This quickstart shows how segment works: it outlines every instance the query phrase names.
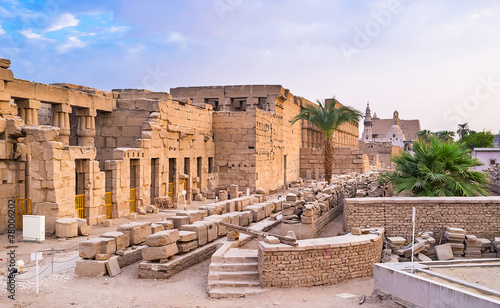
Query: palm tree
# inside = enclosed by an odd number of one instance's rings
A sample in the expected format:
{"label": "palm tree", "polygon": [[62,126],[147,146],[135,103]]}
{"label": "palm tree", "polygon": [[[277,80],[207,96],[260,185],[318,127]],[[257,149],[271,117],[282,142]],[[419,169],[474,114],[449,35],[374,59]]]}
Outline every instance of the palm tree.
{"label": "palm tree", "polygon": [[418,134],[418,139],[426,142],[430,142],[431,139],[433,134],[432,133],[430,130],[421,130]]}
{"label": "palm tree", "polygon": [[326,179],[330,184],[332,175],[333,155],[333,137],[334,133],[342,123],[349,123],[358,125],[359,121],[363,116],[361,112],[353,108],[345,106],[341,106],[337,108],[337,102],[334,97],[331,104],[326,104],[326,102],[317,101],[317,104],[309,104],[303,107],[298,115],[293,118],[292,123],[293,124],[299,120],[306,120],[315,125],[319,129],[326,139],[324,151],[324,166]]}
{"label": "palm tree", "polygon": [[403,152],[392,159],[396,165],[396,169],[391,176],[391,181],[394,185],[397,194],[404,192],[417,196],[468,196],[487,195],[485,188],[488,183],[487,173],[470,170],[471,167],[483,165],[479,160],[471,157],[470,152],[459,143],[445,142],[434,136],[429,143],[422,140],[415,141],[413,144],[414,155]]}
{"label": "palm tree", "polygon": [[457,134],[458,134],[460,138],[462,138],[470,133],[470,129],[467,122],[466,123],[460,124],[458,124],[459,129],[458,127]]}
{"label": "palm tree", "polygon": [[455,135],[455,132],[451,131],[440,131],[434,134],[444,142],[452,142]]}

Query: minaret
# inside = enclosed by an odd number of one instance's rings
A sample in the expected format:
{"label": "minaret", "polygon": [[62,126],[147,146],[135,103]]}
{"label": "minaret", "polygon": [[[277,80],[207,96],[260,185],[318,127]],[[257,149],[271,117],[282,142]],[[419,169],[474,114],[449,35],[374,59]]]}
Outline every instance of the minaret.
{"label": "minaret", "polygon": [[399,112],[396,110],[395,112],[394,110],[393,117],[394,125],[400,126]]}
{"label": "minaret", "polygon": [[362,140],[366,142],[374,140],[373,139],[372,133],[373,125],[373,124],[371,116],[371,112],[369,104],[369,101],[367,104],[364,122],[364,131],[362,135]]}

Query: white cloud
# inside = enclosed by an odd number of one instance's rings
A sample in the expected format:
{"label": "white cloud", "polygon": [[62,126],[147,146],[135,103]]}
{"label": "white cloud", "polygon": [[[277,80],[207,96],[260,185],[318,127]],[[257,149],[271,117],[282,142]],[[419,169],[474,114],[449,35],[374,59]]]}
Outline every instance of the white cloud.
{"label": "white cloud", "polygon": [[181,42],[185,41],[185,39],[183,35],[177,32],[173,32],[175,33],[171,33],[168,38],[168,42]]}
{"label": "white cloud", "polygon": [[50,27],[46,30],[47,32],[56,31],[64,28],[67,27],[77,26],[79,24],[79,20],[75,18],[72,14],[68,13],[65,13],[55,20]]}
{"label": "white cloud", "polygon": [[70,36],[67,41],[62,44],[59,46],[57,48],[60,53],[64,53],[71,49],[76,48],[82,48],[86,46],[88,44],[87,43],[80,40],[75,36]]}
{"label": "white cloud", "polygon": [[7,32],[3,29],[1,25],[0,26],[0,35],[2,35],[6,33]]}
{"label": "white cloud", "polygon": [[28,39],[43,39],[43,36],[33,32],[33,29],[24,29],[26,30],[22,30],[18,32],[23,36]]}

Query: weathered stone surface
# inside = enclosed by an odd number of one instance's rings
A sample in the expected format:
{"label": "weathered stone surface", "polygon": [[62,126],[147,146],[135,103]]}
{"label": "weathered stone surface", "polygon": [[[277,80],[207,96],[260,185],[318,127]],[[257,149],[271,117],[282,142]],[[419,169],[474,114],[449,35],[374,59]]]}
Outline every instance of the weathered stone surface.
{"label": "weathered stone surface", "polygon": [[114,256],[110,258],[106,264],[106,266],[109,276],[113,277],[121,273],[121,270],[119,265],[118,258],[117,256]]}
{"label": "weathered stone surface", "polygon": [[117,231],[113,232],[107,232],[100,235],[99,237],[104,238],[113,238],[115,239],[116,247],[116,251],[121,250],[122,250],[128,246],[129,246],[130,242],[130,240],[125,233]]}
{"label": "weathered stone surface", "polygon": [[187,216],[177,216],[173,217],[169,217],[168,219],[172,221],[175,229],[180,229],[181,226],[189,224],[189,217]]}
{"label": "weathered stone surface", "polygon": [[100,261],[110,260],[108,259],[112,256],[108,254],[97,254],[95,258],[95,260]]}
{"label": "weathered stone surface", "polygon": [[58,219],[55,224],[56,230],[56,236],[59,237],[74,237],[78,236],[78,223],[77,219],[73,218],[61,218],[63,219]]}
{"label": "weathered stone surface", "polygon": [[97,277],[104,276],[107,272],[106,263],[108,262],[106,261],[87,260],[83,259],[84,260],[75,260],[75,277]]}
{"label": "weathered stone surface", "polygon": [[186,242],[178,242],[177,245],[179,253],[185,253],[197,248],[198,247],[198,243],[195,239],[194,241]]}
{"label": "weathered stone surface", "polygon": [[86,219],[76,218],[78,222],[78,235],[88,235],[88,232],[87,223]]}
{"label": "weathered stone surface", "polygon": [[162,220],[164,221],[155,222],[155,224],[160,224],[164,226],[164,230],[169,230],[174,229],[174,226],[173,221],[169,220]]}
{"label": "weathered stone surface", "polygon": [[264,239],[265,242],[271,244],[280,244],[280,240],[277,238],[273,236],[266,236]]}
{"label": "weathered stone surface", "polygon": [[204,221],[199,221],[207,227],[207,241],[210,242],[211,242],[217,239],[218,237],[218,224],[216,221],[206,220],[202,220]]}
{"label": "weathered stone surface", "polygon": [[80,257],[87,259],[93,259],[98,254],[112,254],[116,252],[116,243],[114,238],[96,238],[80,242],[79,247],[79,253]]}
{"label": "weathered stone surface", "polygon": [[174,243],[178,240],[179,240],[179,230],[175,229],[171,229],[173,230],[169,230],[161,231],[159,232],[148,236],[145,240],[145,244],[150,247],[156,247],[163,246]]}
{"label": "weathered stone surface", "polygon": [[146,247],[142,249],[142,256],[143,260],[149,261],[156,260],[165,259],[170,257],[178,253],[178,248],[176,243],[173,243],[165,246],[153,247]]}
{"label": "weathered stone surface", "polygon": [[206,244],[208,240],[207,227],[204,223],[200,222],[194,222],[193,224],[185,225],[181,226],[181,230],[185,231],[189,231],[196,232],[197,236],[197,242],[199,246]]}
{"label": "weathered stone surface", "polygon": [[196,232],[188,231],[179,231],[179,238],[178,242],[188,242],[192,241],[197,240],[197,234]]}
{"label": "weathered stone surface", "polygon": [[131,223],[123,225],[118,226],[117,231],[119,231],[129,235],[131,245],[136,245],[144,242],[147,236],[151,235],[151,224],[153,223],[147,222],[131,222]]}
{"label": "weathered stone surface", "polygon": [[153,223],[151,226],[152,234],[162,231],[164,231],[165,230],[165,226],[161,224]]}
{"label": "weathered stone surface", "polygon": [[447,243],[447,244],[438,245],[434,247],[436,251],[437,259],[441,261],[446,260],[450,260],[454,258],[453,252],[452,249],[451,244]]}

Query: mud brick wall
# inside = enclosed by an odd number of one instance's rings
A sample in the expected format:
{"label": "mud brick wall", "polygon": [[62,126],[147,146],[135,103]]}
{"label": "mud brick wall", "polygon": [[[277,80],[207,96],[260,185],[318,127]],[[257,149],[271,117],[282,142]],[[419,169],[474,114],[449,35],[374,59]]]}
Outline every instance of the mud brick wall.
{"label": "mud brick wall", "polygon": [[300,286],[304,287],[335,284],[350,279],[373,276],[373,264],[380,261],[383,240],[381,235],[374,234],[355,236],[349,234],[344,236],[317,239],[303,240],[298,241],[299,245],[295,247],[282,244],[272,245],[259,241],[258,261],[259,265],[261,287],[291,287]]}
{"label": "mud brick wall", "polygon": [[394,197],[392,198],[359,198],[347,199],[344,208],[344,230],[348,231],[353,227],[379,226],[384,227],[387,236],[400,236],[408,238],[412,233],[412,206],[416,207],[416,232],[430,231],[441,234],[446,226],[463,228],[470,234],[491,239],[496,236],[500,236],[500,197],[418,197],[408,198]]}

